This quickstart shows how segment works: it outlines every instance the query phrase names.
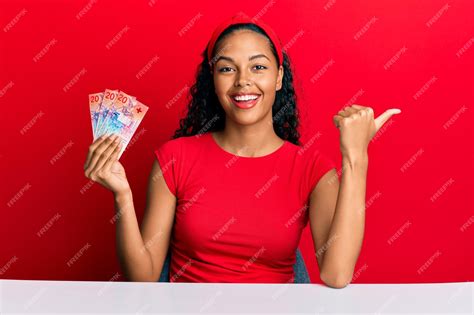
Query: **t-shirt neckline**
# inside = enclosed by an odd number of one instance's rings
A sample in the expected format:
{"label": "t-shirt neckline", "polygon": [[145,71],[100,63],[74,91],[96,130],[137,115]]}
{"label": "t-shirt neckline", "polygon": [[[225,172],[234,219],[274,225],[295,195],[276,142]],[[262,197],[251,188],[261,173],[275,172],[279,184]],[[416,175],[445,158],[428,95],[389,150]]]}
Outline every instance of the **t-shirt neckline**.
{"label": "t-shirt neckline", "polygon": [[259,160],[268,159],[273,157],[277,155],[282,151],[285,149],[288,144],[288,141],[284,140],[284,143],[278,148],[274,151],[268,154],[262,156],[254,157],[248,157],[236,155],[223,149],[217,142],[214,138],[212,134],[212,132],[207,132],[207,135],[210,141],[217,150],[231,157],[235,157],[240,159],[253,160]]}

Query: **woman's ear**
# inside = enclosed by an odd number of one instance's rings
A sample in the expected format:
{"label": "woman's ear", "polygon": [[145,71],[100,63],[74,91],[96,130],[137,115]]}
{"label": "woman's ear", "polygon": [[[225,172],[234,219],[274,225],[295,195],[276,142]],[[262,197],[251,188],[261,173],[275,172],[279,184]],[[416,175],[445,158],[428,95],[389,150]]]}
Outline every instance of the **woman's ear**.
{"label": "woman's ear", "polygon": [[283,66],[281,64],[279,67],[278,74],[277,78],[276,91],[279,91],[282,87],[282,83],[284,72]]}

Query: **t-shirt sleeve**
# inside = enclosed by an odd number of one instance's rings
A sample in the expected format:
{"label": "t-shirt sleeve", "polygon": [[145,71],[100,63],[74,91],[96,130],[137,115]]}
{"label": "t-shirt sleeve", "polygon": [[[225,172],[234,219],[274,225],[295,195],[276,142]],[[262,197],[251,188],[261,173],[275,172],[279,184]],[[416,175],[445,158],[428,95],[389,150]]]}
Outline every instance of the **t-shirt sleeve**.
{"label": "t-shirt sleeve", "polygon": [[171,193],[176,197],[178,193],[178,173],[179,147],[177,141],[169,140],[159,146],[154,152],[161,169],[160,177],[162,175]]}
{"label": "t-shirt sleeve", "polygon": [[[303,171],[303,184],[304,202],[308,207],[310,204],[310,197],[312,192],[317,185],[321,178],[329,171],[335,167],[337,171],[337,167],[333,160],[323,153],[318,150],[314,150],[312,153],[308,152],[305,163],[305,168]],[[306,227],[309,221],[309,211],[307,211],[304,218],[304,222],[303,226]]]}
{"label": "t-shirt sleeve", "polygon": [[313,151],[308,157],[307,166],[305,172],[305,176],[307,197],[309,197],[311,193],[317,185],[322,176],[335,167],[337,169],[336,165],[332,159],[331,159],[325,154],[318,150]]}

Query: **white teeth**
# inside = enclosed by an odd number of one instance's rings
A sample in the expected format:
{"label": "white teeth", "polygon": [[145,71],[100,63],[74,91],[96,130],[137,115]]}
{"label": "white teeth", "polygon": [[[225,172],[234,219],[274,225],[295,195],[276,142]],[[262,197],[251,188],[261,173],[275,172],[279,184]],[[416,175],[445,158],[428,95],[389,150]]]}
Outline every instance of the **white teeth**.
{"label": "white teeth", "polygon": [[258,96],[256,95],[243,95],[241,96],[234,96],[234,99],[237,101],[243,101],[254,100],[258,98]]}

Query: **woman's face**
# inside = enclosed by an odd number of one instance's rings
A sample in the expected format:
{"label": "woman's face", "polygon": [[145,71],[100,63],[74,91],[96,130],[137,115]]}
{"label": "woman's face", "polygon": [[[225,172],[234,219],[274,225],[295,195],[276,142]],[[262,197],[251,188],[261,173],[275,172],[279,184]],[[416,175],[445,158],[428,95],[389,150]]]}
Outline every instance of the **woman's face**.
{"label": "woman's face", "polygon": [[271,50],[269,41],[266,37],[251,30],[237,30],[230,34],[216,46],[216,55],[213,59],[215,63],[213,69],[213,76],[216,94],[228,118],[239,124],[249,125],[272,118],[272,108],[275,98],[275,93],[282,87],[283,67],[277,67],[277,61]]}

